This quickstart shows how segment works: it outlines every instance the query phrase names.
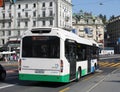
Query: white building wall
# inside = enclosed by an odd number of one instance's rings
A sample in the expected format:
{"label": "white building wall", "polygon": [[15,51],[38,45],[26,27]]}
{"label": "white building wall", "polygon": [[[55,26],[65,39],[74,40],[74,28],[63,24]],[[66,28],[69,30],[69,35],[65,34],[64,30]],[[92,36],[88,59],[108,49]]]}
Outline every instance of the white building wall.
{"label": "white building wall", "polygon": [[[5,9],[4,9],[0,7],[0,36],[0,46],[1,46],[7,42],[8,38],[9,37],[14,36],[18,36],[22,34],[23,32],[29,28],[42,27],[54,27],[67,28],[71,28],[72,26],[72,7],[71,0],[17,0],[16,4],[10,5],[10,2],[5,2]],[[45,11],[45,18],[43,15],[43,11]],[[50,11],[52,11],[52,15],[50,17]],[[4,21],[3,14],[5,14],[5,19]],[[54,21],[53,22],[50,26],[50,21]],[[52,6],[50,6],[50,2],[52,2]],[[43,3],[45,3],[45,5],[43,8]],[[3,28],[3,21],[5,22]],[[68,18],[66,22],[66,20],[67,16]],[[34,12],[36,12],[35,14],[34,16]],[[46,23],[45,24],[45,25],[42,24]],[[26,16],[27,15],[29,16]]]}

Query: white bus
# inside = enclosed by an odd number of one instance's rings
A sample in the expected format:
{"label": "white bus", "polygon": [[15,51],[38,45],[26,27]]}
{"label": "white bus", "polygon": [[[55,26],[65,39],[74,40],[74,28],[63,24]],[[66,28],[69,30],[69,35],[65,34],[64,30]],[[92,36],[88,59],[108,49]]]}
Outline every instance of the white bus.
{"label": "white bus", "polygon": [[99,53],[98,49],[98,45],[96,42],[92,41],[79,37],[75,34],[64,30],[59,28],[35,28],[37,29],[32,29],[27,31],[22,35],[21,44],[19,66],[19,79],[22,80],[42,81],[55,82],[70,82],[74,80],[78,80],[83,76],[87,75],[87,74],[95,72],[96,67],[97,69],[98,62],[97,64],[98,59],[98,55]]}

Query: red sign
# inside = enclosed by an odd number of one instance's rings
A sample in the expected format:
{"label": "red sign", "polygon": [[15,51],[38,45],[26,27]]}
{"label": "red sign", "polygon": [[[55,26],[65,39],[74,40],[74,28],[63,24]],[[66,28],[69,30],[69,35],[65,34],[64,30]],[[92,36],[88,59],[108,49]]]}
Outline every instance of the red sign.
{"label": "red sign", "polygon": [[0,7],[3,7],[4,5],[4,0],[0,0]]}

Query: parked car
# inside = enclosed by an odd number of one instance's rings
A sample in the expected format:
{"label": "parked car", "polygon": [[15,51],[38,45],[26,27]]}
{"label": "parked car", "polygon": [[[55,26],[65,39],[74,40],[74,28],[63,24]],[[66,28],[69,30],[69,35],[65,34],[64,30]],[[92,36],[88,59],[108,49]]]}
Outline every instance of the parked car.
{"label": "parked car", "polygon": [[0,63],[0,81],[4,81],[6,77],[6,71],[2,65]]}

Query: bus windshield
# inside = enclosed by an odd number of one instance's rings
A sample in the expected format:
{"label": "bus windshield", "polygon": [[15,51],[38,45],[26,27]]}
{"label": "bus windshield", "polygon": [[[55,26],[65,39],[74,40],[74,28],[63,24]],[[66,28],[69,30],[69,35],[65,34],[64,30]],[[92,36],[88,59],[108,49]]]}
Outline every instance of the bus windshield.
{"label": "bus windshield", "polygon": [[55,36],[26,36],[28,37],[24,37],[22,41],[22,57],[41,58],[59,58],[60,56],[60,38],[59,38]]}

